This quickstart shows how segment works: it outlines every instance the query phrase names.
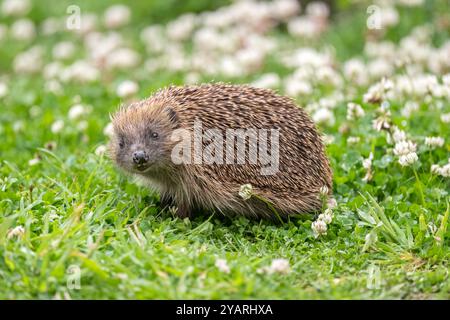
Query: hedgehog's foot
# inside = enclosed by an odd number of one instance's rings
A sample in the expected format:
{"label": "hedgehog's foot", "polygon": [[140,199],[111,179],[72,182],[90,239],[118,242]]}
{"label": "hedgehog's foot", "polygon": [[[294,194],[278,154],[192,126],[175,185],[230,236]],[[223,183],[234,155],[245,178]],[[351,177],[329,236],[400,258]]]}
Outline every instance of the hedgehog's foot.
{"label": "hedgehog's foot", "polygon": [[172,197],[166,194],[160,196],[160,207],[163,208],[168,208],[174,206],[174,202]]}
{"label": "hedgehog's foot", "polygon": [[191,216],[191,211],[188,207],[183,205],[179,205],[177,210],[176,212],[178,217],[182,219],[186,218],[190,218]]}

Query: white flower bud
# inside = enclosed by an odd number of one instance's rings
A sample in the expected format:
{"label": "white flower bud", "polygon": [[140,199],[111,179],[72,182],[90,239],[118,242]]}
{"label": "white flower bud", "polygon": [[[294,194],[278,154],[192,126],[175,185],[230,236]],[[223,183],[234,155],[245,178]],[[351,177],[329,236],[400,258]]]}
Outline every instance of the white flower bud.
{"label": "white flower bud", "polygon": [[408,166],[414,164],[418,159],[418,157],[416,153],[415,152],[411,152],[411,153],[404,155],[400,156],[399,161],[400,165],[403,166]]}
{"label": "white flower bud", "polygon": [[425,140],[425,145],[426,145],[431,148],[442,147],[444,144],[444,139],[441,137],[426,137]]}
{"label": "white flower bud", "polygon": [[321,235],[326,235],[327,231],[327,225],[324,221],[320,220],[317,220],[312,223],[311,227],[313,231],[315,238],[319,237]]}
{"label": "white flower bud", "polygon": [[247,200],[251,198],[253,191],[252,185],[250,184],[243,184],[245,185],[241,185],[239,192],[239,196],[240,196],[245,200]]}

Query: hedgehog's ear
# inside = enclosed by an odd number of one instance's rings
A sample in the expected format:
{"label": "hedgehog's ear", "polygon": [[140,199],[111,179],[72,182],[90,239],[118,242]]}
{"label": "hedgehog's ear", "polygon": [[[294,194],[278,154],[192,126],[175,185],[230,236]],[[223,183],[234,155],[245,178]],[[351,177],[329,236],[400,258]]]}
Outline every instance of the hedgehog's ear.
{"label": "hedgehog's ear", "polygon": [[177,124],[178,120],[178,116],[176,111],[171,107],[166,107],[164,111],[168,114],[169,118],[169,119],[173,124]]}

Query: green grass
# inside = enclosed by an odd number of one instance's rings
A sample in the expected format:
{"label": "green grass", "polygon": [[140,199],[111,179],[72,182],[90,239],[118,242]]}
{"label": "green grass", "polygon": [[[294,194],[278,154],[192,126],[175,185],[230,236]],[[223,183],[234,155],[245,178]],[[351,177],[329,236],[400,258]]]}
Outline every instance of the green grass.
{"label": "green grass", "polygon": [[[449,112],[448,100],[441,110],[430,108],[424,102],[405,127],[412,137],[439,135],[447,139],[444,147],[431,151],[420,145],[418,152],[420,161],[413,167],[402,168],[387,150],[386,134],[377,132],[370,127],[377,105],[362,104],[367,114],[352,125],[349,134],[338,129],[345,121],[345,105],[341,103],[336,110],[336,125],[320,129],[336,139],[327,149],[334,172],[334,194],[338,204],[326,236],[315,239],[311,227],[314,216],[290,221],[282,225],[265,221],[225,218],[214,214],[181,220],[159,207],[158,196],[134,184],[118,171],[107,157],[94,155],[96,147],[107,142],[103,129],[120,102],[113,92],[118,80],[130,77],[125,73],[117,73],[112,80],[90,85],[67,84],[61,97],[44,92],[42,76],[23,76],[12,74],[10,65],[13,58],[24,46],[11,41],[0,45],[0,78],[7,79],[10,93],[0,100],[0,268],[0,299],[50,299],[55,297],[81,299],[224,299],[232,298],[287,299],[450,299],[449,263],[450,255],[450,231],[448,227],[450,179],[430,174],[430,164],[448,162],[450,148],[450,127],[439,120],[440,113]],[[358,54],[362,46],[362,33],[351,31],[364,29],[364,9],[357,15],[347,14],[345,22],[339,19],[321,41],[333,45],[342,60]],[[183,83],[182,75],[162,72],[156,77],[137,72],[133,75],[140,85],[139,97],[146,97],[157,89],[170,83]],[[84,118],[89,124],[85,131],[76,130],[77,121],[68,120],[67,114],[78,95],[83,104],[93,105],[92,112]],[[257,271],[277,258],[289,259],[291,271],[287,274],[262,274]],[[138,5],[132,6],[137,20],[124,30],[134,47],[140,48],[133,27],[150,24]],[[428,20],[430,12],[417,9],[413,15],[402,15],[400,30]],[[363,182],[365,171],[360,162],[374,152],[374,176],[370,182]],[[81,271],[80,290],[68,288],[70,266],[79,266]],[[392,101],[392,122],[400,126],[405,119],[399,114],[403,101]],[[48,48],[59,40],[74,38],[68,34],[47,39],[39,38],[35,41]],[[287,75],[287,71],[270,58],[265,70]],[[63,119],[66,125],[61,133],[55,134],[48,129],[56,119]],[[32,15],[38,21],[45,17],[44,3],[35,4]],[[220,272],[215,264],[217,258],[226,259],[231,270],[229,274]],[[21,225],[25,231],[22,236],[8,237],[9,230]],[[355,145],[347,145],[348,135],[361,136],[361,142]],[[306,102],[313,101],[328,93],[324,87]],[[29,110],[34,105],[40,106],[42,113],[31,117]],[[42,161],[31,167],[28,161],[37,156]],[[447,30],[435,37],[448,40]],[[49,141],[57,144],[51,151],[45,147]],[[13,130],[19,120],[24,127],[20,130]],[[183,10],[199,10],[203,7],[187,7]],[[358,96],[362,96],[366,89],[359,89]],[[59,8],[51,6],[55,15]],[[250,79],[237,79],[244,83]]]}

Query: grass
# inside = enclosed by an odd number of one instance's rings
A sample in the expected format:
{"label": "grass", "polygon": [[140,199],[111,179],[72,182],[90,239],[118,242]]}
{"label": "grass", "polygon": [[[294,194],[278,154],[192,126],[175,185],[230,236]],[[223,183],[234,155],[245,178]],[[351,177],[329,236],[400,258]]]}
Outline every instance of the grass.
{"label": "grass", "polygon": [[[416,137],[439,135],[447,139],[444,147],[430,151],[421,145],[418,152],[420,160],[414,167],[401,167],[389,152],[385,134],[374,131],[371,126],[377,105],[362,104],[367,114],[351,126],[351,134],[362,138],[356,145],[347,145],[348,134],[338,129],[345,121],[345,104],[339,105],[336,111],[336,125],[320,128],[335,139],[327,148],[334,172],[334,194],[338,204],[326,236],[315,238],[311,229],[312,216],[282,224],[220,217],[214,214],[182,220],[161,209],[157,195],[137,186],[116,170],[108,158],[93,153],[98,146],[107,142],[102,130],[109,121],[109,114],[121,103],[112,91],[119,80],[128,78],[125,73],[119,73],[110,82],[91,85],[66,84],[63,95],[58,96],[42,91],[43,81],[40,76],[18,76],[11,71],[11,60],[24,46],[12,42],[0,46],[1,74],[8,82],[10,93],[1,100],[0,137],[0,299],[42,299],[61,298],[84,299],[396,299],[450,299],[449,263],[450,255],[450,231],[448,227],[450,180],[430,173],[430,164],[447,162],[450,149],[450,127],[439,120],[440,113],[450,108],[447,100],[441,111],[429,108],[425,102],[407,125],[408,133]],[[353,23],[354,30],[362,30],[365,22],[363,11],[344,23],[338,22],[325,36],[326,42],[334,46],[342,59],[356,55],[361,46],[360,42],[353,48],[342,45],[363,38],[361,33],[348,31],[348,24]],[[168,83],[182,83],[182,75],[162,72],[158,77],[137,76],[141,89],[138,96],[144,97]],[[85,119],[89,125],[85,131],[77,130],[77,122],[67,119],[67,111],[77,100],[78,95],[84,104],[93,105],[92,111]],[[291,271],[287,274],[262,274],[257,271],[277,258],[289,259]],[[400,28],[427,21],[429,13],[418,10],[412,15],[404,15]],[[360,162],[374,152],[374,175],[370,182],[362,181],[365,171]],[[400,113],[403,101],[392,101],[392,122],[399,125],[405,120]],[[70,289],[73,266],[81,270],[80,289]],[[69,34],[57,38],[38,38],[37,42],[47,47],[63,39],[72,39]],[[55,134],[48,129],[56,119],[63,119],[66,125],[61,133]],[[221,272],[214,264],[217,258],[226,259],[231,270],[229,274]],[[36,3],[31,16],[39,20],[45,16],[44,3]],[[270,59],[265,71],[287,73]],[[22,225],[24,234],[8,238],[9,231]],[[130,42],[138,42],[131,26],[123,32],[130,34]],[[40,106],[41,114],[31,116],[29,110],[34,105]],[[326,88],[307,99],[313,101],[326,93]],[[148,25],[143,14],[133,24]],[[37,156],[41,161],[30,167],[28,161]],[[138,5],[130,5],[134,12],[140,12]],[[56,14],[59,6],[50,6]],[[45,147],[51,141],[54,148]],[[237,79],[244,83],[250,79]]]}

